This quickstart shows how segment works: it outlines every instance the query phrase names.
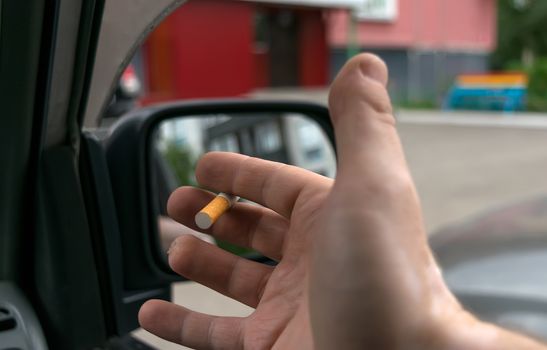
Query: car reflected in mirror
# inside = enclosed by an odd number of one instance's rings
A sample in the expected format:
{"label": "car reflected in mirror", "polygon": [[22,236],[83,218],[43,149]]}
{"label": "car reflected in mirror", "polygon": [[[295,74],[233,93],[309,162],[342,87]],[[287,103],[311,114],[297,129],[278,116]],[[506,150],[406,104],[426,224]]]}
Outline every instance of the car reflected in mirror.
{"label": "car reflected in mirror", "polygon": [[212,151],[232,152],[297,166],[331,178],[335,177],[336,167],[336,159],[332,144],[320,125],[313,119],[302,113],[286,112],[250,112],[229,114],[208,114],[178,117],[167,119],[158,124],[153,137],[152,164],[159,211],[158,228],[161,250],[166,252],[172,241],[182,234],[191,234],[239,255],[248,254],[248,250],[222,242],[215,242],[212,237],[178,223],[168,217],[166,205],[168,197],[173,190],[181,186],[199,186],[194,175],[196,163],[203,154]]}

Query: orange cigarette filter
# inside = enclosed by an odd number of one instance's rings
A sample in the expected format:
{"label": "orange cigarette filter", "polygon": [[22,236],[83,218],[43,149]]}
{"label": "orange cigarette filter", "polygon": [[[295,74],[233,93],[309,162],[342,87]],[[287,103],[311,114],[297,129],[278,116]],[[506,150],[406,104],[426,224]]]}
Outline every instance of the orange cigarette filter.
{"label": "orange cigarette filter", "polygon": [[224,193],[219,193],[215,198],[196,214],[195,218],[195,222],[197,226],[201,229],[207,229],[211,227],[218,219],[222,215],[236,203],[240,197]]}

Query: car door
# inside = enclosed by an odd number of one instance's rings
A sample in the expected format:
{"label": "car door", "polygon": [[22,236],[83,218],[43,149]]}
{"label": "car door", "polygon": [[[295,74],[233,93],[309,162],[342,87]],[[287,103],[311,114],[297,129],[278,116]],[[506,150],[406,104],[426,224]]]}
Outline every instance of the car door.
{"label": "car door", "polygon": [[146,1],[59,0],[0,1],[0,77],[2,114],[0,120],[1,149],[0,194],[0,342],[1,348],[37,349],[147,348],[127,335],[137,324],[136,314],[141,302],[150,297],[169,298],[169,281],[160,282],[153,274],[143,277],[139,286],[129,284],[119,258],[124,254],[131,254],[132,246],[122,247],[119,237],[113,196],[109,191],[109,179],[103,151],[93,138],[82,133],[84,121],[91,127],[97,122],[132,51],[153,27],[182,1],[178,0]]}

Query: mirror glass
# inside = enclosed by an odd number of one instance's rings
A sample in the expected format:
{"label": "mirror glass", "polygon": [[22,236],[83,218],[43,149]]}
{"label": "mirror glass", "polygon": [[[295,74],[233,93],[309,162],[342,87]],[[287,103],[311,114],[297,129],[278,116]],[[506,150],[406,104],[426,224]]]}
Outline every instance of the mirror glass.
{"label": "mirror glass", "polygon": [[173,240],[182,234],[192,234],[211,243],[217,244],[223,248],[239,255],[249,253],[248,250],[233,246],[225,242],[216,241],[208,235],[195,231],[176,222],[167,216],[166,203],[170,193],[179,186],[198,186],[194,174],[196,164],[201,155],[210,151],[222,151],[233,152],[297,166],[328,177],[334,177],[336,169],[336,158],[330,141],[319,124],[308,116],[298,113],[277,113],[239,113],[235,115],[224,114],[189,116],[168,119],[159,124],[153,135],[152,167],[153,181],[158,200],[157,207],[159,214],[158,227],[160,247],[164,255]]}

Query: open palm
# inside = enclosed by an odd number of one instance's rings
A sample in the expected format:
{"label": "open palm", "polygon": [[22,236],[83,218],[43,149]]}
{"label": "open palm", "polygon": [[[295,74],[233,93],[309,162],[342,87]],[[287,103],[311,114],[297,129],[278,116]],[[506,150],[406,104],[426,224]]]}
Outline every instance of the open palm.
{"label": "open palm", "polygon": [[[280,263],[274,268],[238,257],[191,236],[180,237],[170,251],[169,262],[174,271],[254,308],[254,312],[246,318],[210,316],[163,301],[149,301],[140,309],[139,320],[144,328],[165,339],[198,349],[354,349],[431,348],[440,346],[443,332],[437,328],[448,320],[472,319],[462,309],[445,286],[428,246],[422,223],[419,201],[404,158],[386,90],[387,72],[385,65],[375,56],[361,55],[346,64],[331,87],[329,106],[336,135],[339,163],[335,181],[295,167],[230,153],[209,153],[200,160],[195,174],[200,185],[215,191],[233,193],[263,206],[238,203],[215,224],[209,233],[218,238],[242,246],[252,248]],[[183,186],[170,197],[168,208],[170,217],[194,229],[193,218],[196,212],[214,197],[211,193]]]}
{"label": "open palm", "polygon": [[[154,301],[147,306],[154,309],[153,320],[146,316],[141,320],[144,325],[154,324],[149,330],[171,341],[200,349],[242,348],[267,349],[277,346],[282,349],[288,348],[285,344],[292,344],[293,348],[306,349],[312,346],[308,309],[308,268],[311,232],[332,185],[332,180],[297,168],[231,153],[209,153],[201,159],[197,168],[196,176],[200,184],[213,190],[234,193],[264,206],[238,203],[211,228],[210,233],[217,238],[242,246],[252,248],[279,262],[276,267],[268,266],[238,257],[189,235],[181,236],[172,247],[169,254],[170,265],[179,274],[203,284],[256,309],[248,318],[216,317],[197,313],[166,302]],[[170,198],[168,209],[173,218],[190,227],[196,228],[193,219],[194,214],[213,198],[213,194],[190,187],[183,187],[178,189]]]}

